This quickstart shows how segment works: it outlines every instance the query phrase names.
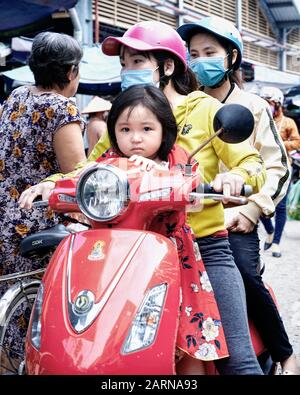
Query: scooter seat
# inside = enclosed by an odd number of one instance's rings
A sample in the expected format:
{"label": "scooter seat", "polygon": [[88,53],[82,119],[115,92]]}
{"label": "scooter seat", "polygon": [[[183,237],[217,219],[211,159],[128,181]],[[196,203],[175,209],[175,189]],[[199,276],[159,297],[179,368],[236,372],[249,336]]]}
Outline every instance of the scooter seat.
{"label": "scooter seat", "polygon": [[49,252],[53,249],[57,247],[60,242],[67,236],[71,233],[69,232],[63,224],[59,224],[53,227],[30,235],[23,239],[20,244],[20,252],[23,257],[31,258],[37,256],[42,256]]}

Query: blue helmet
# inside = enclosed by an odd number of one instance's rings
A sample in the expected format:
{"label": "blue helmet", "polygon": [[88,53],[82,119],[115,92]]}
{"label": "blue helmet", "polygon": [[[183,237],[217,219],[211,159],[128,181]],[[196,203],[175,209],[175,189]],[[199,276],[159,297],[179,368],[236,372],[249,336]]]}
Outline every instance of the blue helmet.
{"label": "blue helmet", "polygon": [[238,52],[237,59],[233,66],[233,69],[238,69],[242,61],[243,45],[241,36],[238,30],[233,23],[226,20],[217,16],[209,16],[211,17],[206,17],[197,22],[189,23],[183,25],[178,28],[177,31],[184,41],[189,42],[192,36],[202,31],[205,31],[214,35],[218,37],[229,41],[234,47]]}

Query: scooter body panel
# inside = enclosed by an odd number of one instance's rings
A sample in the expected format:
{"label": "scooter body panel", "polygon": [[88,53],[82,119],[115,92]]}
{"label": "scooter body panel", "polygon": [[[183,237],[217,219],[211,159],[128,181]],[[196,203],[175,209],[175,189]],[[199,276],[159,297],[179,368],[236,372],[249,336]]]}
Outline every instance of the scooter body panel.
{"label": "scooter body panel", "polygon": [[[177,250],[171,241],[162,236],[149,232],[126,230],[107,230],[91,230],[73,235],[64,240],[60,248],[60,254],[56,250],[55,261],[51,261],[44,279],[45,288],[42,311],[42,330],[40,350],[35,349],[30,340],[31,324],[29,328],[26,349],[26,369],[29,374],[174,374],[174,358],[179,309],[179,268]],[[167,283],[167,289],[155,339],[150,346],[126,354],[123,348],[136,314],[148,291],[153,287]],[[83,290],[89,290],[95,297],[95,303],[102,306],[88,326],[79,333],[72,327],[69,299],[73,308],[79,293]]]}

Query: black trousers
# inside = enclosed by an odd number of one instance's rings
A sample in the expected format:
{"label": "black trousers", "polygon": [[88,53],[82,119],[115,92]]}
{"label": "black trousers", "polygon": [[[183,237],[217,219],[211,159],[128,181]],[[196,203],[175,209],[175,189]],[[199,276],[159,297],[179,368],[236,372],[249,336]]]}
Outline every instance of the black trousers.
{"label": "black trousers", "polygon": [[257,268],[260,260],[259,251],[259,239],[256,226],[252,232],[246,234],[229,232],[229,236],[230,246],[237,266],[243,278],[246,292],[248,314],[259,332],[263,341],[271,356],[274,362],[279,362],[290,356],[293,352],[292,347],[277,308],[269,292],[264,285],[262,279],[261,275],[257,273]]}

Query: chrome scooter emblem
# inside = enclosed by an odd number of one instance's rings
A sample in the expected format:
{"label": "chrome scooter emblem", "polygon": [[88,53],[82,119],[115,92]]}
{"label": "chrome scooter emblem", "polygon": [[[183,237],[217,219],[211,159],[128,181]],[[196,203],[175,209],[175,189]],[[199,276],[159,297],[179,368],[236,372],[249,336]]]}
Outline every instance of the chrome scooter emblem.
{"label": "chrome scooter emblem", "polygon": [[79,293],[76,298],[73,306],[75,315],[76,314],[84,314],[88,313],[91,309],[93,307],[95,298],[92,292],[87,290],[84,290]]}

